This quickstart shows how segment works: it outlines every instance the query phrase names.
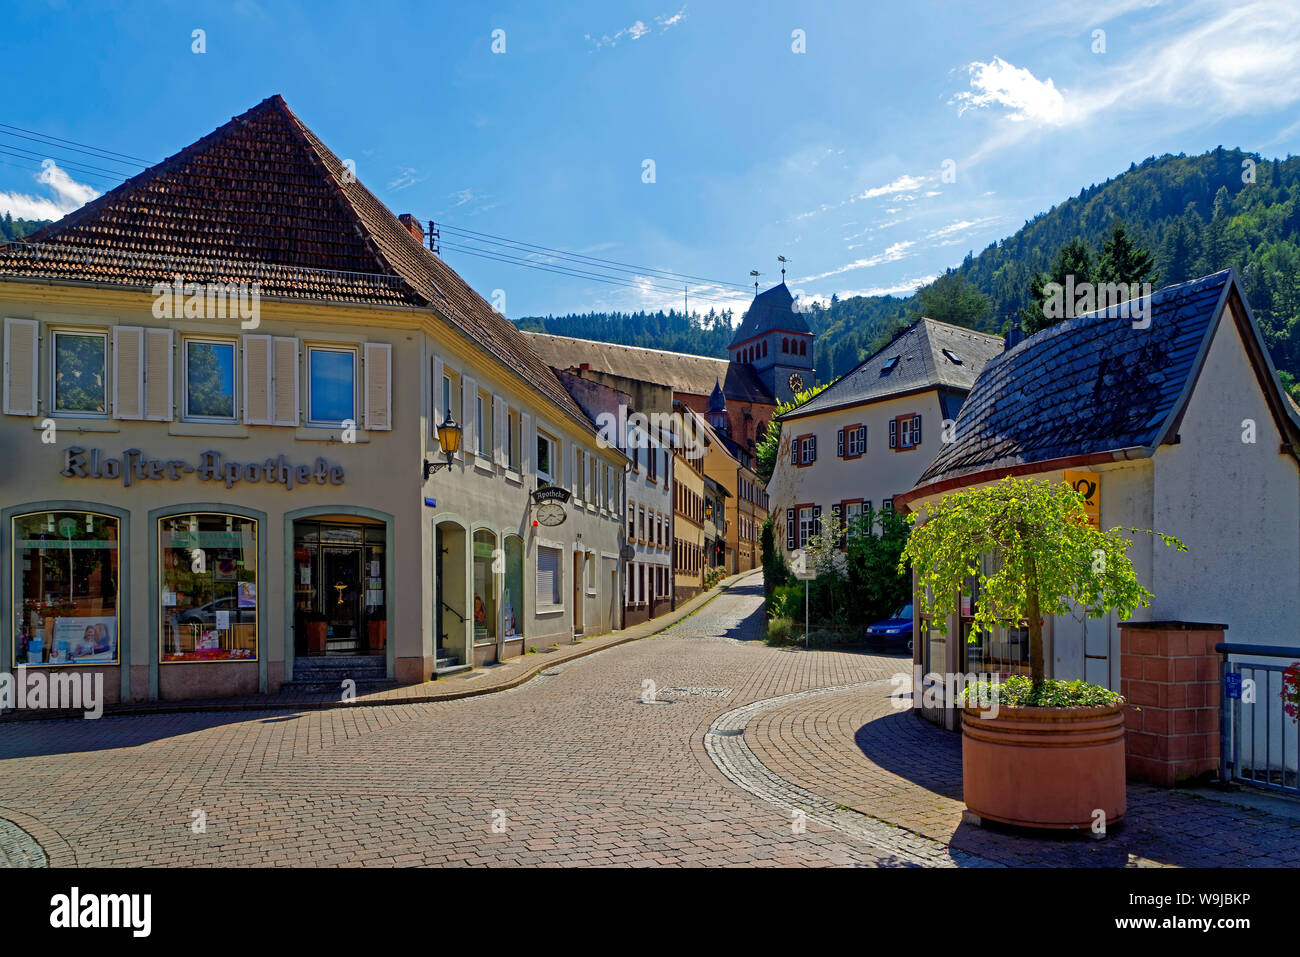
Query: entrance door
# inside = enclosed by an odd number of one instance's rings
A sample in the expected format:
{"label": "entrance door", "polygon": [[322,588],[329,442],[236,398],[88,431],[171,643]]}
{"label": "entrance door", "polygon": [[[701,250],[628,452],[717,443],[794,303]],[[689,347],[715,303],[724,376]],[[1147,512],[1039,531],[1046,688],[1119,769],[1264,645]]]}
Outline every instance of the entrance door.
{"label": "entrance door", "polygon": [[359,547],[322,546],[322,580],[321,589],[324,593],[324,611],[327,622],[327,651],[331,653],[356,654],[362,650],[361,619],[362,580],[361,575],[362,551]]}
{"label": "entrance door", "polygon": [[585,557],[583,552],[575,550],[574,555],[573,596],[573,630],[575,635],[581,635],[584,631],[583,604]]}

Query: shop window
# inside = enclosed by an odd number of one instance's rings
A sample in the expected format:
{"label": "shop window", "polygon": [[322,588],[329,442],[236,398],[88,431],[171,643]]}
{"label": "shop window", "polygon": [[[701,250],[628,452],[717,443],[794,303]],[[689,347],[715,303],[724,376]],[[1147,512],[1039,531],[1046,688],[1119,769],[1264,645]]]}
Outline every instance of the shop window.
{"label": "shop window", "polygon": [[473,616],[474,638],[476,642],[494,641],[497,637],[497,613],[496,583],[497,561],[495,535],[488,530],[480,530],[473,535]]}
{"label": "shop window", "polygon": [[213,513],[196,513],[159,519],[159,619],[160,661],[165,663],[252,660],[257,658],[259,577],[258,558],[258,521],[239,516]]}
{"label": "shop window", "polygon": [[104,415],[107,409],[106,388],[107,335],[103,333],[91,333],[55,331],[53,335],[53,409],[55,413],[93,415]]}
{"label": "shop window", "polygon": [[88,663],[110,664],[119,662],[119,520],[95,513],[60,511],[21,515],[12,519],[14,630],[13,660],[15,665],[66,665]]}
{"label": "shop window", "polygon": [[339,425],[346,420],[356,421],[356,389],[357,353],[355,349],[314,347],[308,347],[309,423],[316,425]]}
{"label": "shop window", "polygon": [[234,422],[236,417],[235,396],[235,342],[197,339],[185,339],[184,344],[184,400],[183,415],[188,419]]}
{"label": "shop window", "polygon": [[522,625],[524,558],[524,544],[522,538],[515,536],[508,536],[505,540],[505,566],[502,598],[502,620],[503,636],[506,640],[523,637]]}

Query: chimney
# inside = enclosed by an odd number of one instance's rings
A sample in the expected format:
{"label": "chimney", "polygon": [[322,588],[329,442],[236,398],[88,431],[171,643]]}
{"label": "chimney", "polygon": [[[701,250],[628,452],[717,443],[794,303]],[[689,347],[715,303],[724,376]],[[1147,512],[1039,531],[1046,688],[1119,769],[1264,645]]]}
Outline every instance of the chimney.
{"label": "chimney", "polygon": [[1025,337],[1020,325],[1020,320],[1018,314],[1013,314],[1008,321],[1008,330],[1005,339],[1005,343],[1004,352],[1010,350],[1023,341]]}
{"label": "chimney", "polygon": [[418,220],[411,213],[403,213],[398,217],[400,222],[415,239],[423,246],[425,236],[424,229]]}

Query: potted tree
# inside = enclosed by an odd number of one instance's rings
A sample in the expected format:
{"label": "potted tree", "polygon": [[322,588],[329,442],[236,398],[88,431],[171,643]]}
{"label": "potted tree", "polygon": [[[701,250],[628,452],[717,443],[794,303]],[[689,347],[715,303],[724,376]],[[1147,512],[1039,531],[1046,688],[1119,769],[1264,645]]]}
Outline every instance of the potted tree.
{"label": "potted tree", "polygon": [[[1117,527],[1105,532],[1088,524],[1083,498],[1066,483],[1009,477],[989,485],[959,491],[928,507],[923,521],[916,521],[902,557],[915,569],[919,614],[942,632],[960,594],[974,598],[970,642],[997,628],[1025,628],[1029,639],[1029,675],[979,681],[964,690],[962,705],[964,799],[968,809],[980,818],[1034,828],[1081,828],[1096,825],[1100,809],[1108,825],[1122,818],[1126,809],[1123,698],[1111,690],[1081,681],[1046,679],[1042,627],[1046,616],[1074,614],[1076,608],[1093,619],[1114,611],[1121,620],[1150,603],[1151,593],[1139,584],[1127,552],[1132,543]],[[1158,536],[1182,552],[1186,547],[1174,537]],[[978,595],[969,595],[972,580]]]}
{"label": "potted tree", "polygon": [[371,651],[382,651],[386,644],[386,606],[380,605],[368,611],[367,626],[369,646]]}

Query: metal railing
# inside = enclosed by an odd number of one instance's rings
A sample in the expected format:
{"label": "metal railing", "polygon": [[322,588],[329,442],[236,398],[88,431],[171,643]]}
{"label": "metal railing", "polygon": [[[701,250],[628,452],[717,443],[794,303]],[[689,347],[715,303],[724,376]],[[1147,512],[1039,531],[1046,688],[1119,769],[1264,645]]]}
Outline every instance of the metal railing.
{"label": "metal railing", "polygon": [[[1221,655],[1220,674],[1220,737],[1219,776],[1221,781],[1236,781],[1300,797],[1300,724],[1284,708],[1284,674],[1300,657],[1300,648],[1219,642],[1214,649]],[[1232,656],[1279,659],[1283,664],[1234,660]]]}

